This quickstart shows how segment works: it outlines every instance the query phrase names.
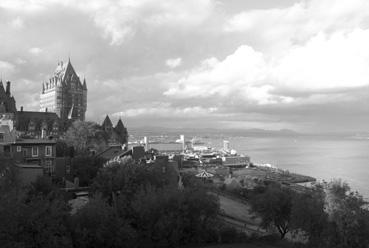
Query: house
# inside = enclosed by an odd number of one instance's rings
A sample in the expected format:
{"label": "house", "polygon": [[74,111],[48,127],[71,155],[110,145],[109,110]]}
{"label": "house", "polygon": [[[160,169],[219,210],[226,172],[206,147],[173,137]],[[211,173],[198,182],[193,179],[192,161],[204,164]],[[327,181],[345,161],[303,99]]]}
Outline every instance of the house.
{"label": "house", "polygon": [[38,165],[42,167],[45,175],[54,176],[55,172],[56,148],[56,141],[47,139],[24,139],[22,140],[17,140],[13,143],[9,145],[10,154],[13,159],[15,163],[20,164],[34,165]]}
{"label": "house", "polygon": [[103,159],[108,160],[112,159],[123,152],[125,152],[124,151],[121,145],[111,145],[103,151],[97,154],[96,153],[96,157],[102,158]]}
{"label": "house", "polygon": [[43,138],[47,136],[58,137],[65,131],[64,129],[65,123],[62,122],[56,113],[50,112],[23,111],[23,107],[21,107],[21,110],[17,112],[15,124],[16,131],[17,129],[18,136],[26,138]]}
{"label": "house", "polygon": [[0,123],[0,153],[2,154],[9,155],[10,153],[10,144],[14,143],[16,139],[16,134],[14,129],[10,129],[11,127],[11,125],[1,125]]}

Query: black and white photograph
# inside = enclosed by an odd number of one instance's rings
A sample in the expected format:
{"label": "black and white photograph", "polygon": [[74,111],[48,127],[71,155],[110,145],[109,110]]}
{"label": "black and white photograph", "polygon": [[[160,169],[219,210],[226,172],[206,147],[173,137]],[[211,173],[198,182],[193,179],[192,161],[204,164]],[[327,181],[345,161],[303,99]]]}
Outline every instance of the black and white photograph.
{"label": "black and white photograph", "polygon": [[176,247],[183,248],[369,248],[369,0],[0,0],[0,248],[126,248]]}

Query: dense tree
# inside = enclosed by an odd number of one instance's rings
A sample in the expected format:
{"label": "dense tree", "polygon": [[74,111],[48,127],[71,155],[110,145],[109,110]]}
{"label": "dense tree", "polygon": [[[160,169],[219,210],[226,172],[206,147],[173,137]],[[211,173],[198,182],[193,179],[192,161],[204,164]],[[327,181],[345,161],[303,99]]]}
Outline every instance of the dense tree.
{"label": "dense tree", "polygon": [[318,184],[310,189],[299,193],[293,192],[288,189],[275,184],[271,184],[265,188],[258,188],[251,198],[250,202],[254,211],[258,213],[262,219],[262,226],[266,228],[271,226],[275,226],[282,238],[289,232],[300,235],[305,234],[308,247],[338,247],[342,248],[365,247],[369,246],[369,213],[367,204],[359,194],[351,191],[348,185],[339,181],[334,181],[330,183]]}
{"label": "dense tree", "polygon": [[93,192],[98,192],[108,199],[112,200],[113,195],[120,195],[126,197],[129,201],[139,189],[150,186],[157,188],[163,187],[171,182],[172,182],[171,177],[176,177],[175,173],[172,172],[173,168],[169,168],[164,172],[156,167],[149,164],[140,164],[128,157],[123,163],[116,163],[102,169],[98,173],[91,187]]}
{"label": "dense tree", "polygon": [[325,231],[325,236],[322,243],[322,246],[331,247],[340,247],[344,248],[349,247],[368,247],[369,243],[369,216],[368,205],[358,193],[350,191],[350,187],[345,183],[336,180],[325,185],[325,209],[328,215],[329,224]]}
{"label": "dense tree", "polygon": [[256,194],[250,199],[250,203],[253,211],[258,213],[262,219],[261,227],[267,229],[273,227],[277,229],[280,234],[282,240],[290,230],[292,205],[292,200],[294,193],[290,190],[276,183],[272,183],[265,188],[262,193]]}
{"label": "dense tree", "polygon": [[216,197],[213,195],[207,194],[205,190],[199,189],[186,189],[182,191],[172,188],[168,188],[156,189],[150,188],[141,191],[136,194],[130,208],[130,216],[132,219],[132,225],[136,228],[139,235],[140,245],[150,247],[157,245],[167,247],[178,247],[176,246],[192,243],[200,243],[208,241],[217,241],[216,231],[219,224],[217,217],[219,210],[219,206]]}
{"label": "dense tree", "polygon": [[301,234],[305,233],[305,238],[309,240],[310,244],[318,245],[322,239],[325,234],[325,230],[328,224],[328,216],[325,211],[325,203],[324,199],[325,195],[324,191],[322,187],[318,185],[314,187],[310,190],[294,195],[292,202],[291,221],[292,219],[291,228],[295,232]]}
{"label": "dense tree", "polygon": [[13,161],[9,158],[4,156],[0,156],[0,194],[3,192],[14,191],[12,190],[18,189],[20,185],[18,176],[17,169]]}
{"label": "dense tree", "polygon": [[126,159],[125,163],[112,164],[108,167],[101,169],[92,186],[92,190],[95,195],[101,194],[111,208],[124,223],[130,223],[130,225],[135,231],[137,236],[136,240],[140,247],[154,247],[152,246],[174,247],[180,244],[194,243],[217,240],[217,233],[220,224],[217,218],[219,211],[219,205],[216,197],[207,193],[207,190],[199,185],[192,187],[189,185],[183,190],[178,189],[177,184],[173,184],[171,178],[177,179],[176,175],[170,167],[163,171],[160,165],[147,165],[138,163],[130,159]]}
{"label": "dense tree", "polygon": [[96,197],[92,198],[86,206],[78,211],[75,215],[71,217],[70,226],[71,227],[74,247],[83,248],[95,248],[105,247],[109,248],[118,247],[124,248],[125,247],[135,247],[136,233],[128,221],[118,216],[113,207],[109,205],[98,194]]}
{"label": "dense tree", "polygon": [[47,199],[40,195],[36,197],[28,197],[26,193],[20,194],[15,194],[11,192],[0,195],[0,233],[1,247],[22,247],[26,248],[43,247],[71,247],[72,244],[66,221],[69,215],[69,208],[63,199]]}
{"label": "dense tree", "polygon": [[56,156],[59,157],[64,157],[69,155],[69,151],[68,146],[66,142],[62,140],[57,140],[56,143]]}
{"label": "dense tree", "polygon": [[103,159],[98,157],[82,154],[73,158],[72,163],[73,164],[72,173],[75,176],[79,178],[79,182],[80,186],[87,186],[91,185],[97,174],[100,168],[102,168],[103,164],[106,161]]}
{"label": "dense tree", "polygon": [[103,150],[107,145],[107,137],[105,137],[99,128],[98,124],[92,122],[88,122],[76,120],[68,129],[65,135],[65,142],[70,146],[74,147],[77,153],[86,153],[89,148],[93,148],[99,151]]}

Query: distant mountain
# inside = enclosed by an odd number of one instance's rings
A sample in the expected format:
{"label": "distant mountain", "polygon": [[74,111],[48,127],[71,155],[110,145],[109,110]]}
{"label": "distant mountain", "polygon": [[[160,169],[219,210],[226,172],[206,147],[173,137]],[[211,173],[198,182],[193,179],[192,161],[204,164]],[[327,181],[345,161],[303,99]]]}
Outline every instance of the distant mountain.
{"label": "distant mountain", "polygon": [[230,129],[200,128],[177,128],[155,127],[133,127],[129,129],[129,133],[133,135],[147,136],[156,135],[176,135],[185,134],[195,136],[220,135],[220,136],[224,135],[231,136],[295,136],[301,134],[289,129],[273,130],[268,130],[256,128],[248,129]]}

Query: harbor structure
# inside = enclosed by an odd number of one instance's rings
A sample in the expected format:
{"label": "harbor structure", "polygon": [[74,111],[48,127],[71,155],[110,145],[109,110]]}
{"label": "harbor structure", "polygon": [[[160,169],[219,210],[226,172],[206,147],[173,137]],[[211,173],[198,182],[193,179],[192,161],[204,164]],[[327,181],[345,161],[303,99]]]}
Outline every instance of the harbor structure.
{"label": "harbor structure", "polygon": [[87,87],[86,80],[81,81],[80,77],[78,76],[69,59],[67,63],[59,62],[53,74],[48,81],[42,83],[42,91],[40,97],[40,112],[55,112],[60,119],[64,122],[68,120],[79,120],[84,121],[87,108]]}

